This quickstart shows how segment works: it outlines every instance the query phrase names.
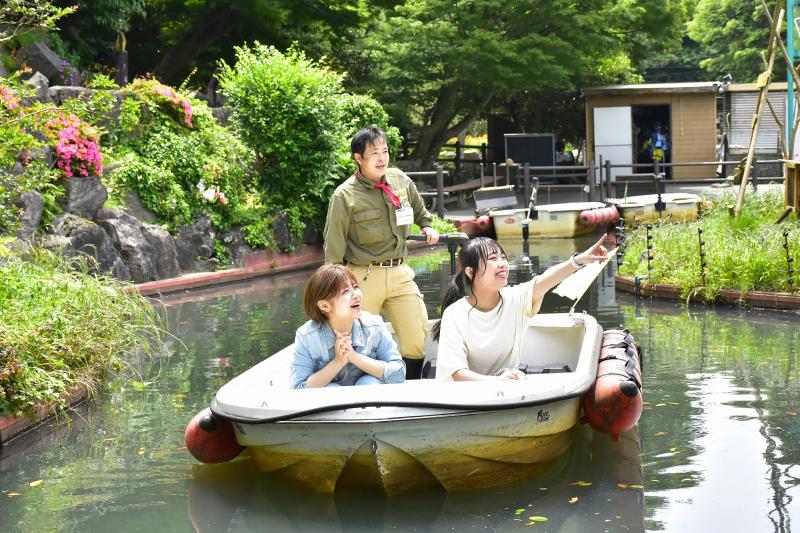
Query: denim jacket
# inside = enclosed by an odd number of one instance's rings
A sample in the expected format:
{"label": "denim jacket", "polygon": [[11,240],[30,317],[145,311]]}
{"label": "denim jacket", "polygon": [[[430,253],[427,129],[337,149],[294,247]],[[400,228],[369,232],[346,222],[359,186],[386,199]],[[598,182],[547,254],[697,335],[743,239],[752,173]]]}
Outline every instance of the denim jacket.
{"label": "denim jacket", "polygon": [[[362,311],[358,319],[354,320],[351,336],[354,351],[385,363],[382,379],[385,383],[402,383],[405,379],[405,367],[395,342],[392,338],[381,317]],[[309,320],[296,331],[294,354],[290,372],[291,385],[293,389],[307,388],[307,378],[317,372],[335,358],[335,334],[328,324]],[[331,382],[341,385],[353,385],[357,379],[364,375],[363,371],[349,362]]]}

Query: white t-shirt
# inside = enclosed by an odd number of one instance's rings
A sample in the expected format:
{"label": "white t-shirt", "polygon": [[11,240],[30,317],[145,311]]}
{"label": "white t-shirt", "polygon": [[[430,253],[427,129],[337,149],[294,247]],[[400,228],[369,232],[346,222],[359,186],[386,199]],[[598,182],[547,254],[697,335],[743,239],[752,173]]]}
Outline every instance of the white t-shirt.
{"label": "white t-shirt", "polygon": [[502,368],[517,368],[519,364],[521,344],[528,318],[536,314],[541,306],[541,300],[532,303],[533,289],[536,277],[531,280],[518,285],[505,287],[500,290],[501,302],[492,310],[484,312],[472,307],[465,297],[447,307],[442,317],[436,367],[436,379],[452,380],[452,374],[461,369],[467,369],[486,375],[493,375]]}

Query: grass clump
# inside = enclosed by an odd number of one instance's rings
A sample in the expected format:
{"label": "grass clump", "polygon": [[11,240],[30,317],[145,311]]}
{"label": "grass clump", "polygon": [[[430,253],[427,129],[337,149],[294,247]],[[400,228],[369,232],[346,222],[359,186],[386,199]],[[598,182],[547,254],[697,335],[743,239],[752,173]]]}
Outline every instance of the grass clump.
{"label": "grass clump", "polygon": [[65,259],[44,250],[35,250],[13,255],[0,245],[0,364],[0,413],[31,413],[37,405],[51,403],[62,408],[66,406],[61,394],[79,384],[85,384],[91,389],[111,371],[121,368],[125,352],[136,347],[149,349],[151,340],[161,335],[154,309],[146,299],[128,288],[128,284],[109,278],[90,276],[90,265],[85,257]]}
{"label": "grass clump", "polygon": [[[701,219],[697,222],[683,224],[655,223],[651,229],[653,249],[649,282],[678,285],[684,298],[701,295],[708,301],[714,301],[721,290],[736,290],[743,296],[747,291],[797,292],[796,282],[790,285],[784,235],[788,231],[789,255],[796,258],[800,255],[800,225],[794,215],[779,225],[774,223],[783,211],[784,201],[782,192],[770,191],[765,193],[748,195],[740,216],[733,219],[728,208],[736,201],[732,194],[714,202],[706,201]],[[640,225],[630,233],[626,242],[624,261],[619,270],[620,275],[647,277],[646,230]],[[704,251],[706,255],[705,283],[702,274],[698,228],[703,228]]]}

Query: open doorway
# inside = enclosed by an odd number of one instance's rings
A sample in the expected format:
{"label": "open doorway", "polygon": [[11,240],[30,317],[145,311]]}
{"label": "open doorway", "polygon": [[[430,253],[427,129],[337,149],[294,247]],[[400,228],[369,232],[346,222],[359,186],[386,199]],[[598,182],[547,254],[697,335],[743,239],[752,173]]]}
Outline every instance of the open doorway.
{"label": "open doorway", "polygon": [[[656,160],[663,164],[671,162],[672,143],[671,132],[671,107],[668,103],[660,105],[632,105],[633,144],[634,162],[642,164],[653,164]],[[671,167],[663,168],[666,179],[671,179]],[[640,167],[636,172],[647,172],[646,168]]]}

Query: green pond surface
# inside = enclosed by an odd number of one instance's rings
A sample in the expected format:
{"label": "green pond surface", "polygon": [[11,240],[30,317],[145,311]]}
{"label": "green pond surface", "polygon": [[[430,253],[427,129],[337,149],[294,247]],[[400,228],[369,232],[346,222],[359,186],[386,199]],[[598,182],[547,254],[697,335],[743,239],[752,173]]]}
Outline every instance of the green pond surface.
{"label": "green pond surface", "polygon": [[[95,531],[108,532],[395,531],[546,531],[789,532],[800,517],[800,385],[798,370],[799,314],[694,306],[635,299],[614,289],[612,264],[576,306],[577,312],[590,312],[607,329],[623,325],[633,332],[644,353],[645,408],[638,427],[615,442],[585,426],[575,428],[574,444],[543,476],[504,486],[465,493],[419,492],[388,498],[374,494],[314,494],[260,474],[246,457],[224,465],[200,465],[185,450],[182,436],[187,422],[212,399],[216,390],[233,377],[293,341],[295,328],[305,321],[300,309],[307,271],[171,296],[158,305],[170,333],[161,357],[131,357],[131,374],[77,409],[70,425],[59,424],[38,428],[0,451],[0,532]],[[512,259],[512,283],[520,282],[593,242],[588,240],[531,241],[527,257],[521,243],[503,243]],[[450,259],[442,248],[411,258],[431,316],[435,315],[440,292],[449,279]],[[543,312],[568,311],[571,303],[551,293],[544,301]]]}

